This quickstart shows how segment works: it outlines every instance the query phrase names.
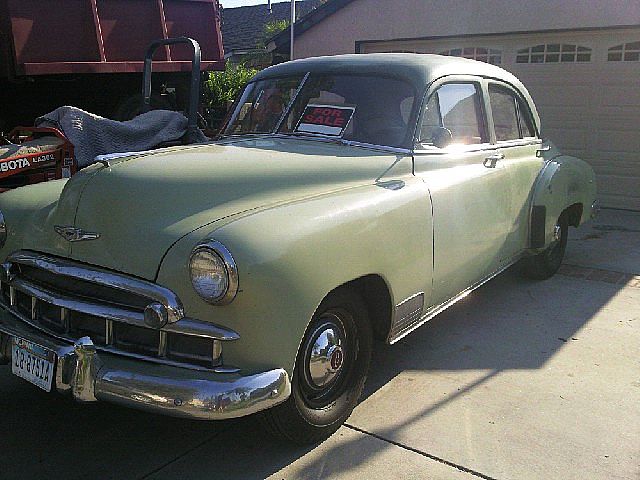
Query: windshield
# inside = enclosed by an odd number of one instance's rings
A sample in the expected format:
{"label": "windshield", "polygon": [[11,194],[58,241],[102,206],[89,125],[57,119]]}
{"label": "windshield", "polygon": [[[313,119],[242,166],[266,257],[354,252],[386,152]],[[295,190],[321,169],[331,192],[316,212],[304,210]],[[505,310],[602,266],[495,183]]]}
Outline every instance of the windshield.
{"label": "windshield", "polygon": [[416,95],[411,85],[403,81],[384,77],[349,75],[310,75],[304,83],[302,77],[288,77],[276,79],[268,79],[250,83],[243,93],[223,134],[272,133],[279,133],[295,135],[321,135],[372,144],[406,148],[413,130],[409,128]]}

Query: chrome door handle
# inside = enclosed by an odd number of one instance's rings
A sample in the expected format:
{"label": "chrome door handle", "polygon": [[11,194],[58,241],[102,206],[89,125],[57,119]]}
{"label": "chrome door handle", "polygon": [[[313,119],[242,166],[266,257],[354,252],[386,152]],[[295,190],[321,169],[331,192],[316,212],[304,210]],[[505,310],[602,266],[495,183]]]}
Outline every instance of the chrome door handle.
{"label": "chrome door handle", "polygon": [[550,151],[551,148],[550,145],[542,145],[540,148],[536,149],[536,154],[535,154],[537,158],[542,158],[544,154],[545,153],[549,151]]}
{"label": "chrome door handle", "polygon": [[485,158],[483,162],[483,165],[487,168],[495,168],[498,161],[504,159],[505,157],[503,153],[497,153]]}

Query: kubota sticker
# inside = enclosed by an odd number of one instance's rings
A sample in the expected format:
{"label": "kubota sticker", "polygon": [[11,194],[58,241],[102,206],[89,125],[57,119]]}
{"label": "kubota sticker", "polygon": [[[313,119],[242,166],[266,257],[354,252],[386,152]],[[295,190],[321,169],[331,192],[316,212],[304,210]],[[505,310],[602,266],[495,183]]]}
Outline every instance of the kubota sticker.
{"label": "kubota sticker", "polygon": [[5,172],[11,172],[15,171],[22,170],[31,166],[30,162],[25,158],[21,158],[19,159],[11,160],[0,163],[0,172],[4,173]]}

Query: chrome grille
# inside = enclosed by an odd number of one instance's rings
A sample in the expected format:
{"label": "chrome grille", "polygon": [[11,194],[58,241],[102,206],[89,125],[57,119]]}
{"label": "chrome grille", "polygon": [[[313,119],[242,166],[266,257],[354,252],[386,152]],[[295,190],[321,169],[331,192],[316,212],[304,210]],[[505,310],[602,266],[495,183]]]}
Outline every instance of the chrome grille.
{"label": "chrome grille", "polygon": [[[173,292],[149,282],[79,263],[35,253],[22,251],[9,256],[0,273],[0,301],[19,318],[33,326],[59,338],[73,342],[84,336],[90,337],[98,349],[157,362],[199,369],[216,369],[222,365],[221,341],[237,340],[238,335],[233,331],[208,323],[184,317],[182,305]],[[160,329],[149,327],[144,320],[144,310],[147,305],[158,302],[166,308],[171,322]]]}

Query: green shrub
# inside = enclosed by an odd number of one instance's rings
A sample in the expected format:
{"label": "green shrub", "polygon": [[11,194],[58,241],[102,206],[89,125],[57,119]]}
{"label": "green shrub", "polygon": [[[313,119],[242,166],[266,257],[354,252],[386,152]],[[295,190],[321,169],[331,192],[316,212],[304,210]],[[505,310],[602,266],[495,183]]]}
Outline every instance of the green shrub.
{"label": "green shrub", "polygon": [[234,100],[248,82],[258,72],[255,69],[249,68],[242,64],[234,65],[227,61],[224,71],[214,72],[209,72],[203,86],[204,103],[207,108],[212,109],[226,108],[228,104]]}

